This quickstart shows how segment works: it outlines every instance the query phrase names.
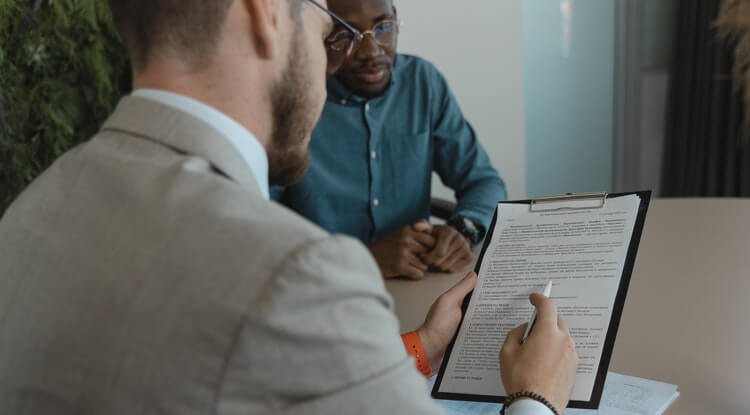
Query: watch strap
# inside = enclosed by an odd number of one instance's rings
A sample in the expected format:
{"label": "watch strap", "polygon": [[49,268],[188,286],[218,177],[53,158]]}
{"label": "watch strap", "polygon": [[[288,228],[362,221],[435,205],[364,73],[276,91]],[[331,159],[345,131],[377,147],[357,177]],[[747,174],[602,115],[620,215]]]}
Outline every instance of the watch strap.
{"label": "watch strap", "polygon": [[414,357],[416,361],[416,368],[427,378],[431,378],[433,371],[428,361],[419,335],[416,331],[412,331],[401,336],[405,347],[408,354]]}

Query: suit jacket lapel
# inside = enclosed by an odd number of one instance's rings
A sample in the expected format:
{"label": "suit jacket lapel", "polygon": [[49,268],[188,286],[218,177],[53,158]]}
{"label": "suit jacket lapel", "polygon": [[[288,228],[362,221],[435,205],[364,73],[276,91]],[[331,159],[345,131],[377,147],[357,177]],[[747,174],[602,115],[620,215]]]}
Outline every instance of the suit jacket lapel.
{"label": "suit jacket lapel", "polygon": [[102,130],[112,130],[125,133],[162,144],[182,153],[198,156],[207,160],[220,172],[237,183],[251,188],[256,191],[260,191],[255,177],[246,162],[232,144],[227,141],[218,130],[189,114],[171,107],[145,98],[126,96],[119,103],[116,109],[103,125]]}

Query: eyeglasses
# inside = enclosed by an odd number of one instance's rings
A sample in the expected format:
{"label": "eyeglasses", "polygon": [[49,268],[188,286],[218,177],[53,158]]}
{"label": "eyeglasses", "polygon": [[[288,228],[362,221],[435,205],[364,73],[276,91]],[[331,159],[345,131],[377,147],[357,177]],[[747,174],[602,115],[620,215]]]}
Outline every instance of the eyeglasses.
{"label": "eyeglasses", "polygon": [[354,52],[358,50],[366,35],[370,35],[375,43],[384,47],[391,47],[395,46],[396,41],[399,30],[399,21],[394,19],[384,20],[375,24],[372,29],[361,32],[349,24],[337,15],[321,5],[316,0],[307,0],[326,13],[343,28],[334,32],[326,38],[324,42],[326,48],[328,65],[327,68],[327,76],[330,77],[336,74]]}

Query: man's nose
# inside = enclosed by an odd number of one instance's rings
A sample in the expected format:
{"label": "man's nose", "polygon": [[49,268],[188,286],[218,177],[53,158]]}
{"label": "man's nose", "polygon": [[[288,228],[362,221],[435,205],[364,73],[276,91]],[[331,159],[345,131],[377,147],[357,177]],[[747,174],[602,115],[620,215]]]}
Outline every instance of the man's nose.
{"label": "man's nose", "polygon": [[359,47],[357,51],[356,56],[358,60],[369,60],[384,54],[384,50],[382,46],[378,45],[373,36],[368,34],[364,36]]}

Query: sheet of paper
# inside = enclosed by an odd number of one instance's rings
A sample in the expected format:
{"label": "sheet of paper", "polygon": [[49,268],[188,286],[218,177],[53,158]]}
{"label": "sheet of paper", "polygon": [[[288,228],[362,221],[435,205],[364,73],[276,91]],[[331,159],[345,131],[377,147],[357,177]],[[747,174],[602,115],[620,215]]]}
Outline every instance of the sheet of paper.
{"label": "sheet of paper", "polygon": [[[607,378],[599,410],[566,409],[563,415],[661,415],[674,401],[679,395],[677,386],[660,382],[609,372]],[[503,406],[498,404],[443,400],[435,400],[451,415],[496,415]],[[429,383],[430,390],[435,380],[434,376]]]}
{"label": "sheet of paper", "polygon": [[450,415],[498,415],[503,405],[499,404],[483,403],[479,402],[459,401],[441,400],[437,403]]}
{"label": "sheet of paper", "polygon": [[604,208],[594,209],[530,212],[527,204],[500,204],[495,228],[480,267],[479,278],[440,385],[439,392],[476,395],[505,396],[505,391],[499,377],[499,351],[509,331],[528,320],[533,308],[527,299],[531,292],[540,292],[548,280],[553,282],[552,297],[569,327],[575,341],[580,363],[572,400],[590,400],[607,330],[641,200],[637,195],[607,199]]}
{"label": "sheet of paper", "polygon": [[607,377],[599,410],[566,409],[563,415],[660,415],[680,396],[675,385],[609,372]]}

